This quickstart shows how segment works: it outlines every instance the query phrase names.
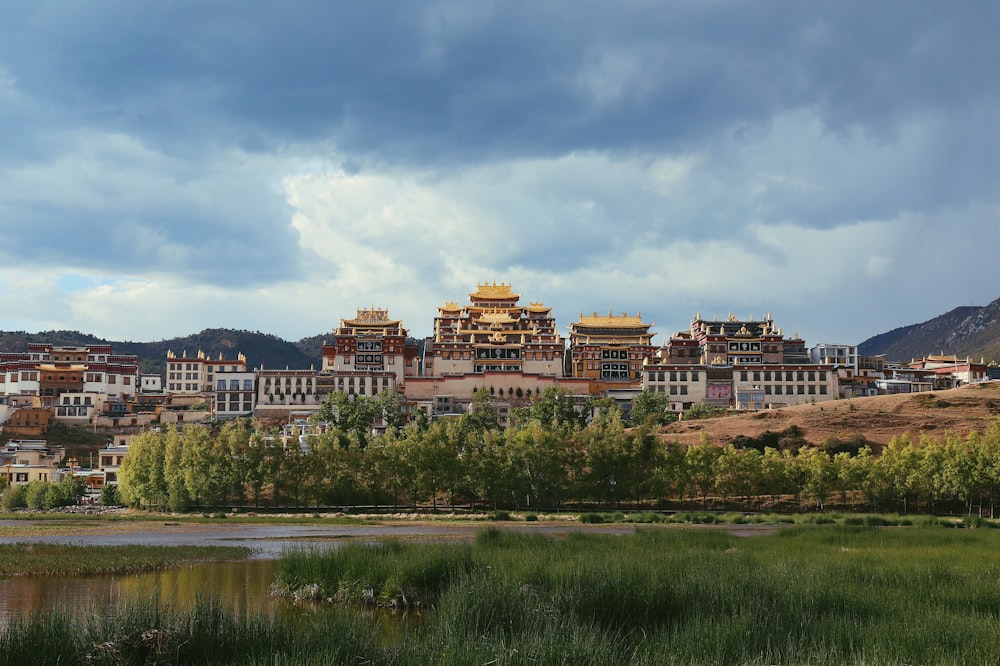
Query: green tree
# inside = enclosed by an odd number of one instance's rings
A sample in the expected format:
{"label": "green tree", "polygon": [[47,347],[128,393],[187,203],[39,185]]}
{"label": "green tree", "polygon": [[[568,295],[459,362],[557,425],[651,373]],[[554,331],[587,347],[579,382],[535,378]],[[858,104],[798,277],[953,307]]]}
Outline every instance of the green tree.
{"label": "green tree", "polygon": [[44,508],[48,510],[59,507],[76,505],[86,492],[86,486],[84,481],[72,476],[68,476],[56,483],[51,483],[47,486],[44,497],[43,504]]}
{"label": "green tree", "polygon": [[26,487],[22,485],[11,485],[4,492],[0,504],[4,511],[8,513],[13,512],[15,509],[27,507]]}
{"label": "green tree", "polygon": [[118,473],[119,489],[122,500],[128,506],[152,509],[161,508],[167,505],[168,490],[164,474],[164,441],[158,432],[144,432],[132,439],[129,445],[129,453],[124,458]]}
{"label": "green tree", "polygon": [[676,420],[676,415],[669,411],[669,396],[665,393],[647,390],[643,391],[633,399],[629,416],[630,424],[638,426],[648,422],[654,427],[665,425]]}
{"label": "green tree", "polygon": [[36,511],[44,509],[46,496],[49,487],[49,483],[44,481],[37,480],[29,483],[26,490],[26,499],[28,508]]}
{"label": "green tree", "polygon": [[528,407],[528,414],[530,418],[538,421],[547,429],[555,429],[570,431],[582,428],[586,423],[586,416],[576,408],[575,399],[568,389],[560,387],[551,386],[542,390],[540,394],[533,397]]}
{"label": "green tree", "polygon": [[689,445],[685,454],[685,466],[694,486],[698,489],[701,495],[703,508],[707,508],[707,497],[714,490],[717,476],[715,466],[717,461],[721,454],[721,448],[711,445],[703,436],[703,441],[696,445]]}
{"label": "green tree", "polygon": [[816,508],[820,511],[824,511],[826,500],[835,482],[835,472],[830,456],[824,452],[812,447],[802,447],[796,457],[796,464],[801,471],[804,481],[803,488],[805,495],[814,501]]}
{"label": "green tree", "polygon": [[100,495],[100,506],[110,507],[119,506],[121,504],[117,486],[112,484],[107,484],[102,487]]}

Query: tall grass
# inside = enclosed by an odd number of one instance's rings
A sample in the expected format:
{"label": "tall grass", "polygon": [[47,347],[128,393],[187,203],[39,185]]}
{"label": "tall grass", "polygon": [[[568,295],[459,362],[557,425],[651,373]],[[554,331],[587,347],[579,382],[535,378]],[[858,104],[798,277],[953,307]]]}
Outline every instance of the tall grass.
{"label": "tall grass", "polygon": [[368,663],[367,656],[377,652],[378,633],[356,615],[337,610],[276,621],[263,614],[236,614],[210,600],[203,600],[188,610],[180,611],[151,602],[132,603],[116,611],[73,623],[66,615],[43,616],[39,614],[15,620],[0,632],[0,665],[47,664],[89,665],[152,664],[264,664]]}
{"label": "tall grass", "polygon": [[386,600],[397,589],[436,609],[422,614],[426,620],[387,639],[369,614],[335,604],[308,605],[303,613],[279,613],[273,618],[238,613],[207,602],[188,612],[138,605],[78,625],[59,618],[32,617],[0,633],[0,663],[81,663],[218,663],[519,664],[816,664],[993,663],[1000,650],[1000,534],[995,530],[948,530],[937,527],[879,528],[868,526],[790,526],[770,536],[744,538],[706,529],[646,529],[622,536],[576,533],[557,539],[490,527],[471,544],[391,542],[374,546],[351,545],[336,551],[291,551],[283,557],[279,582],[288,589],[315,584],[326,597],[354,603],[365,601],[364,589]]}
{"label": "tall grass", "polygon": [[[742,538],[710,530],[644,530],[629,536],[574,534],[558,541],[497,530],[484,531],[471,549],[412,544],[397,551],[401,559],[394,565],[379,550],[378,579],[395,570],[402,585],[417,559],[436,574],[419,578],[439,608],[409,652],[442,664],[502,658],[515,663],[531,654],[543,662],[555,654],[561,662],[596,663],[625,660],[635,663],[904,663],[979,662],[1000,651],[1000,559],[996,554],[1000,538],[994,531],[917,528],[886,530],[863,526],[789,527],[773,536]],[[337,554],[357,563],[346,567],[359,585],[365,582],[362,548]]]}

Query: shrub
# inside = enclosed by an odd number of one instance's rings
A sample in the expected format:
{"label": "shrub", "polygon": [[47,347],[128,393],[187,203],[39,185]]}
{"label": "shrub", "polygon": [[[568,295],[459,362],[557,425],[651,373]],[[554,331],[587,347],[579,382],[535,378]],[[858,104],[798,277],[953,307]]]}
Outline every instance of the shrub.
{"label": "shrub", "polygon": [[28,508],[35,510],[41,510],[45,508],[45,499],[49,484],[42,481],[34,481],[29,483],[26,489],[26,500]]}
{"label": "shrub", "polygon": [[524,520],[528,522],[537,522],[538,520],[538,514],[536,513],[529,513],[525,514]]}
{"label": "shrub", "polygon": [[115,485],[106,485],[101,489],[100,500],[101,506],[120,506],[121,504],[117,486]]}
{"label": "shrub", "polygon": [[580,522],[586,524],[600,524],[604,522],[604,518],[602,514],[596,513],[586,513],[580,515]]}
{"label": "shrub", "polygon": [[496,521],[510,521],[511,517],[510,512],[502,510],[498,510],[493,513],[492,519]]}
{"label": "shrub", "polygon": [[0,504],[5,512],[10,512],[18,508],[23,508],[27,506],[26,495],[26,490],[25,486],[20,485],[16,485],[8,488],[4,493],[2,499],[0,499]]}

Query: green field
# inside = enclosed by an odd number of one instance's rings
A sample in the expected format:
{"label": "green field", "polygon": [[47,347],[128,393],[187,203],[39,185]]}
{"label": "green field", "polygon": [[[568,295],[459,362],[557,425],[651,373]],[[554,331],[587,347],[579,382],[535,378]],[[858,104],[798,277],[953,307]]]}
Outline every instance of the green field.
{"label": "green field", "polygon": [[[316,663],[439,664],[994,664],[1000,649],[1000,530],[823,525],[783,527],[766,536],[738,537],[713,528],[646,528],[625,536],[574,534],[557,539],[487,527],[473,543],[388,542],[377,545],[350,544],[332,552],[289,551],[282,560],[277,586],[291,596],[318,599],[310,613],[280,613],[272,618],[232,613],[207,601],[189,612],[136,605],[109,616],[74,623],[66,618],[27,618],[0,633],[0,663],[24,663],[31,650],[50,650],[43,663],[310,664]],[[392,606],[422,619],[387,635],[378,606]]]}

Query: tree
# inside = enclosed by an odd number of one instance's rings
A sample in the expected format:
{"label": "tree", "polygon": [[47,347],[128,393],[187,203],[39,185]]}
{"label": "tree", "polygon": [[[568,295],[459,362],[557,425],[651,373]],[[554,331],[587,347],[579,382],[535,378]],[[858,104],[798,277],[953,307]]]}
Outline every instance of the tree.
{"label": "tree", "polygon": [[576,407],[575,401],[569,390],[561,387],[551,386],[546,388],[533,398],[528,408],[529,417],[538,420],[544,428],[572,431],[583,427],[586,423],[586,417]]}
{"label": "tree", "polygon": [[665,393],[647,390],[643,391],[633,399],[629,419],[632,425],[638,426],[648,422],[653,427],[665,425],[676,420],[676,415],[668,411],[669,403],[669,396]]}
{"label": "tree", "polygon": [[120,506],[120,499],[117,486],[112,484],[106,484],[102,489],[100,495],[100,505],[105,507]]}
{"label": "tree", "polygon": [[164,444],[160,434],[153,432],[144,432],[132,439],[129,446],[129,453],[123,460],[118,473],[120,494],[123,502],[129,506],[145,508],[161,508],[167,505],[168,491],[164,473]]}
{"label": "tree", "polygon": [[707,508],[707,496],[715,488],[716,476],[715,464],[721,454],[721,450],[717,447],[712,445],[703,436],[703,441],[697,445],[689,445],[685,453],[685,465],[692,482],[701,494],[703,508]]}
{"label": "tree", "polygon": [[44,508],[48,510],[59,507],[76,505],[86,492],[86,485],[84,481],[78,478],[71,476],[67,476],[57,483],[50,483],[46,488],[43,503]]}
{"label": "tree", "polygon": [[815,448],[803,447],[796,456],[796,464],[800,468],[804,481],[803,489],[806,495],[814,501],[817,509],[822,512],[825,508],[825,503],[835,479],[834,469],[829,455]]}
{"label": "tree", "polygon": [[18,508],[22,508],[27,507],[26,487],[22,485],[14,485],[9,487],[4,491],[2,499],[0,499],[0,506],[6,512],[11,512]]}

